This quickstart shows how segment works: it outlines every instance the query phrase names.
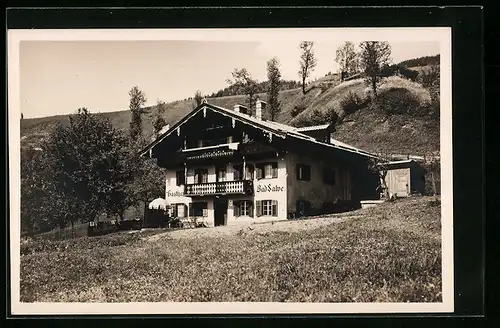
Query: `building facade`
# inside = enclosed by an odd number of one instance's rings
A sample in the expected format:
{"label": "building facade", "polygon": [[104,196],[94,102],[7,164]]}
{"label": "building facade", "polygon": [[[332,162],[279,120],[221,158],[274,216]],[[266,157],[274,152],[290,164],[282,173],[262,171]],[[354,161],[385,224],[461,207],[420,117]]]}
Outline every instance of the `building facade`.
{"label": "building facade", "polygon": [[141,153],[156,159],[159,166],[166,168],[165,197],[170,204],[170,214],[176,217],[193,217],[209,226],[214,226],[245,222],[281,220],[308,215],[333,212],[356,204],[363,199],[372,199],[377,196],[377,175],[369,171],[367,162],[373,155],[332,139],[333,125],[298,128],[261,119],[265,103],[258,100],[255,115],[249,115],[245,107],[237,104],[232,110],[204,103],[163,133]]}

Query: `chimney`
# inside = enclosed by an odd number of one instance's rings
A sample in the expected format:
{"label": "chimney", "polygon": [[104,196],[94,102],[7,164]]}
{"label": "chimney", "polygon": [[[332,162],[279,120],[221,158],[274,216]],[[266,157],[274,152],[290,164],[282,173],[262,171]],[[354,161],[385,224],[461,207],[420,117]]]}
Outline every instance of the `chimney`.
{"label": "chimney", "polygon": [[266,102],[259,99],[257,99],[256,104],[256,111],[255,116],[257,119],[262,120],[262,110],[265,109],[266,104],[267,104]]}

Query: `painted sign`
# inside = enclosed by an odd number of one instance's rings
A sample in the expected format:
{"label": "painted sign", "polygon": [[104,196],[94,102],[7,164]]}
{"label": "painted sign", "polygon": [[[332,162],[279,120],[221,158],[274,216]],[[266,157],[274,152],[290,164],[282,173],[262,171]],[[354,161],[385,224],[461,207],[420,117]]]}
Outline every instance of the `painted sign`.
{"label": "painted sign", "polygon": [[167,197],[180,197],[184,196],[184,193],[181,191],[177,191],[173,192],[171,191],[167,191]]}
{"label": "painted sign", "polygon": [[282,186],[269,184],[267,185],[258,185],[256,191],[257,192],[282,192],[284,191],[284,187]]}

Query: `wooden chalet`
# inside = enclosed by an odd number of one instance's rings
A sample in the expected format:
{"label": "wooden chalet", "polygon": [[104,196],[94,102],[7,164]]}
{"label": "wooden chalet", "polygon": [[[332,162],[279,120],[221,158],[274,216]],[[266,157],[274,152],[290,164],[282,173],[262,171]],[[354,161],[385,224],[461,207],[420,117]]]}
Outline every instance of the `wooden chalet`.
{"label": "wooden chalet", "polygon": [[334,126],[330,125],[298,128],[261,119],[266,102],[258,100],[254,116],[249,114],[245,106],[235,105],[233,109],[227,109],[204,102],[178,122],[170,127],[142,151],[141,155],[156,158],[159,166],[167,169],[165,198],[171,205],[171,215],[178,217],[194,217],[210,226],[230,224],[238,222],[278,220],[337,211],[358,207],[360,200],[378,198],[378,175],[369,171],[367,161],[374,155],[333,139]]}

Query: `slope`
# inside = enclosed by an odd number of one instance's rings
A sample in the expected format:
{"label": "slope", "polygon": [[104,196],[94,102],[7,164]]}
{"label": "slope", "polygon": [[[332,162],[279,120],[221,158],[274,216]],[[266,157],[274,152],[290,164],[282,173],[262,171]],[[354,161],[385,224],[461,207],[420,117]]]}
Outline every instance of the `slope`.
{"label": "slope", "polygon": [[[283,109],[277,119],[278,122],[297,126],[327,123],[331,117],[330,113],[334,111],[339,115],[334,136],[338,140],[369,151],[421,154],[426,152],[439,150],[439,120],[417,112],[429,101],[429,92],[419,84],[399,77],[385,78],[379,92],[379,98],[386,99],[385,108],[373,108],[369,103],[370,92],[362,79],[353,80],[339,84],[337,79],[328,76],[309,85],[305,95],[300,88],[280,92],[279,98]],[[30,119],[21,120],[21,134],[24,143],[35,144],[59,122],[65,125],[68,121],[68,115]],[[168,103],[163,117],[171,126],[193,109],[194,100],[185,100]],[[128,131],[130,119],[129,110],[97,114],[110,120],[115,127],[124,131]],[[208,102],[226,108],[231,108],[237,103],[245,103],[245,96],[237,95],[207,99]],[[350,113],[343,111],[342,100],[351,93],[357,95],[361,102],[357,111]],[[152,134],[152,120],[156,114],[154,107],[147,107],[143,119],[143,131],[149,138]],[[258,94],[261,99],[266,100],[266,94]],[[264,118],[268,119],[268,112],[263,112]]]}

